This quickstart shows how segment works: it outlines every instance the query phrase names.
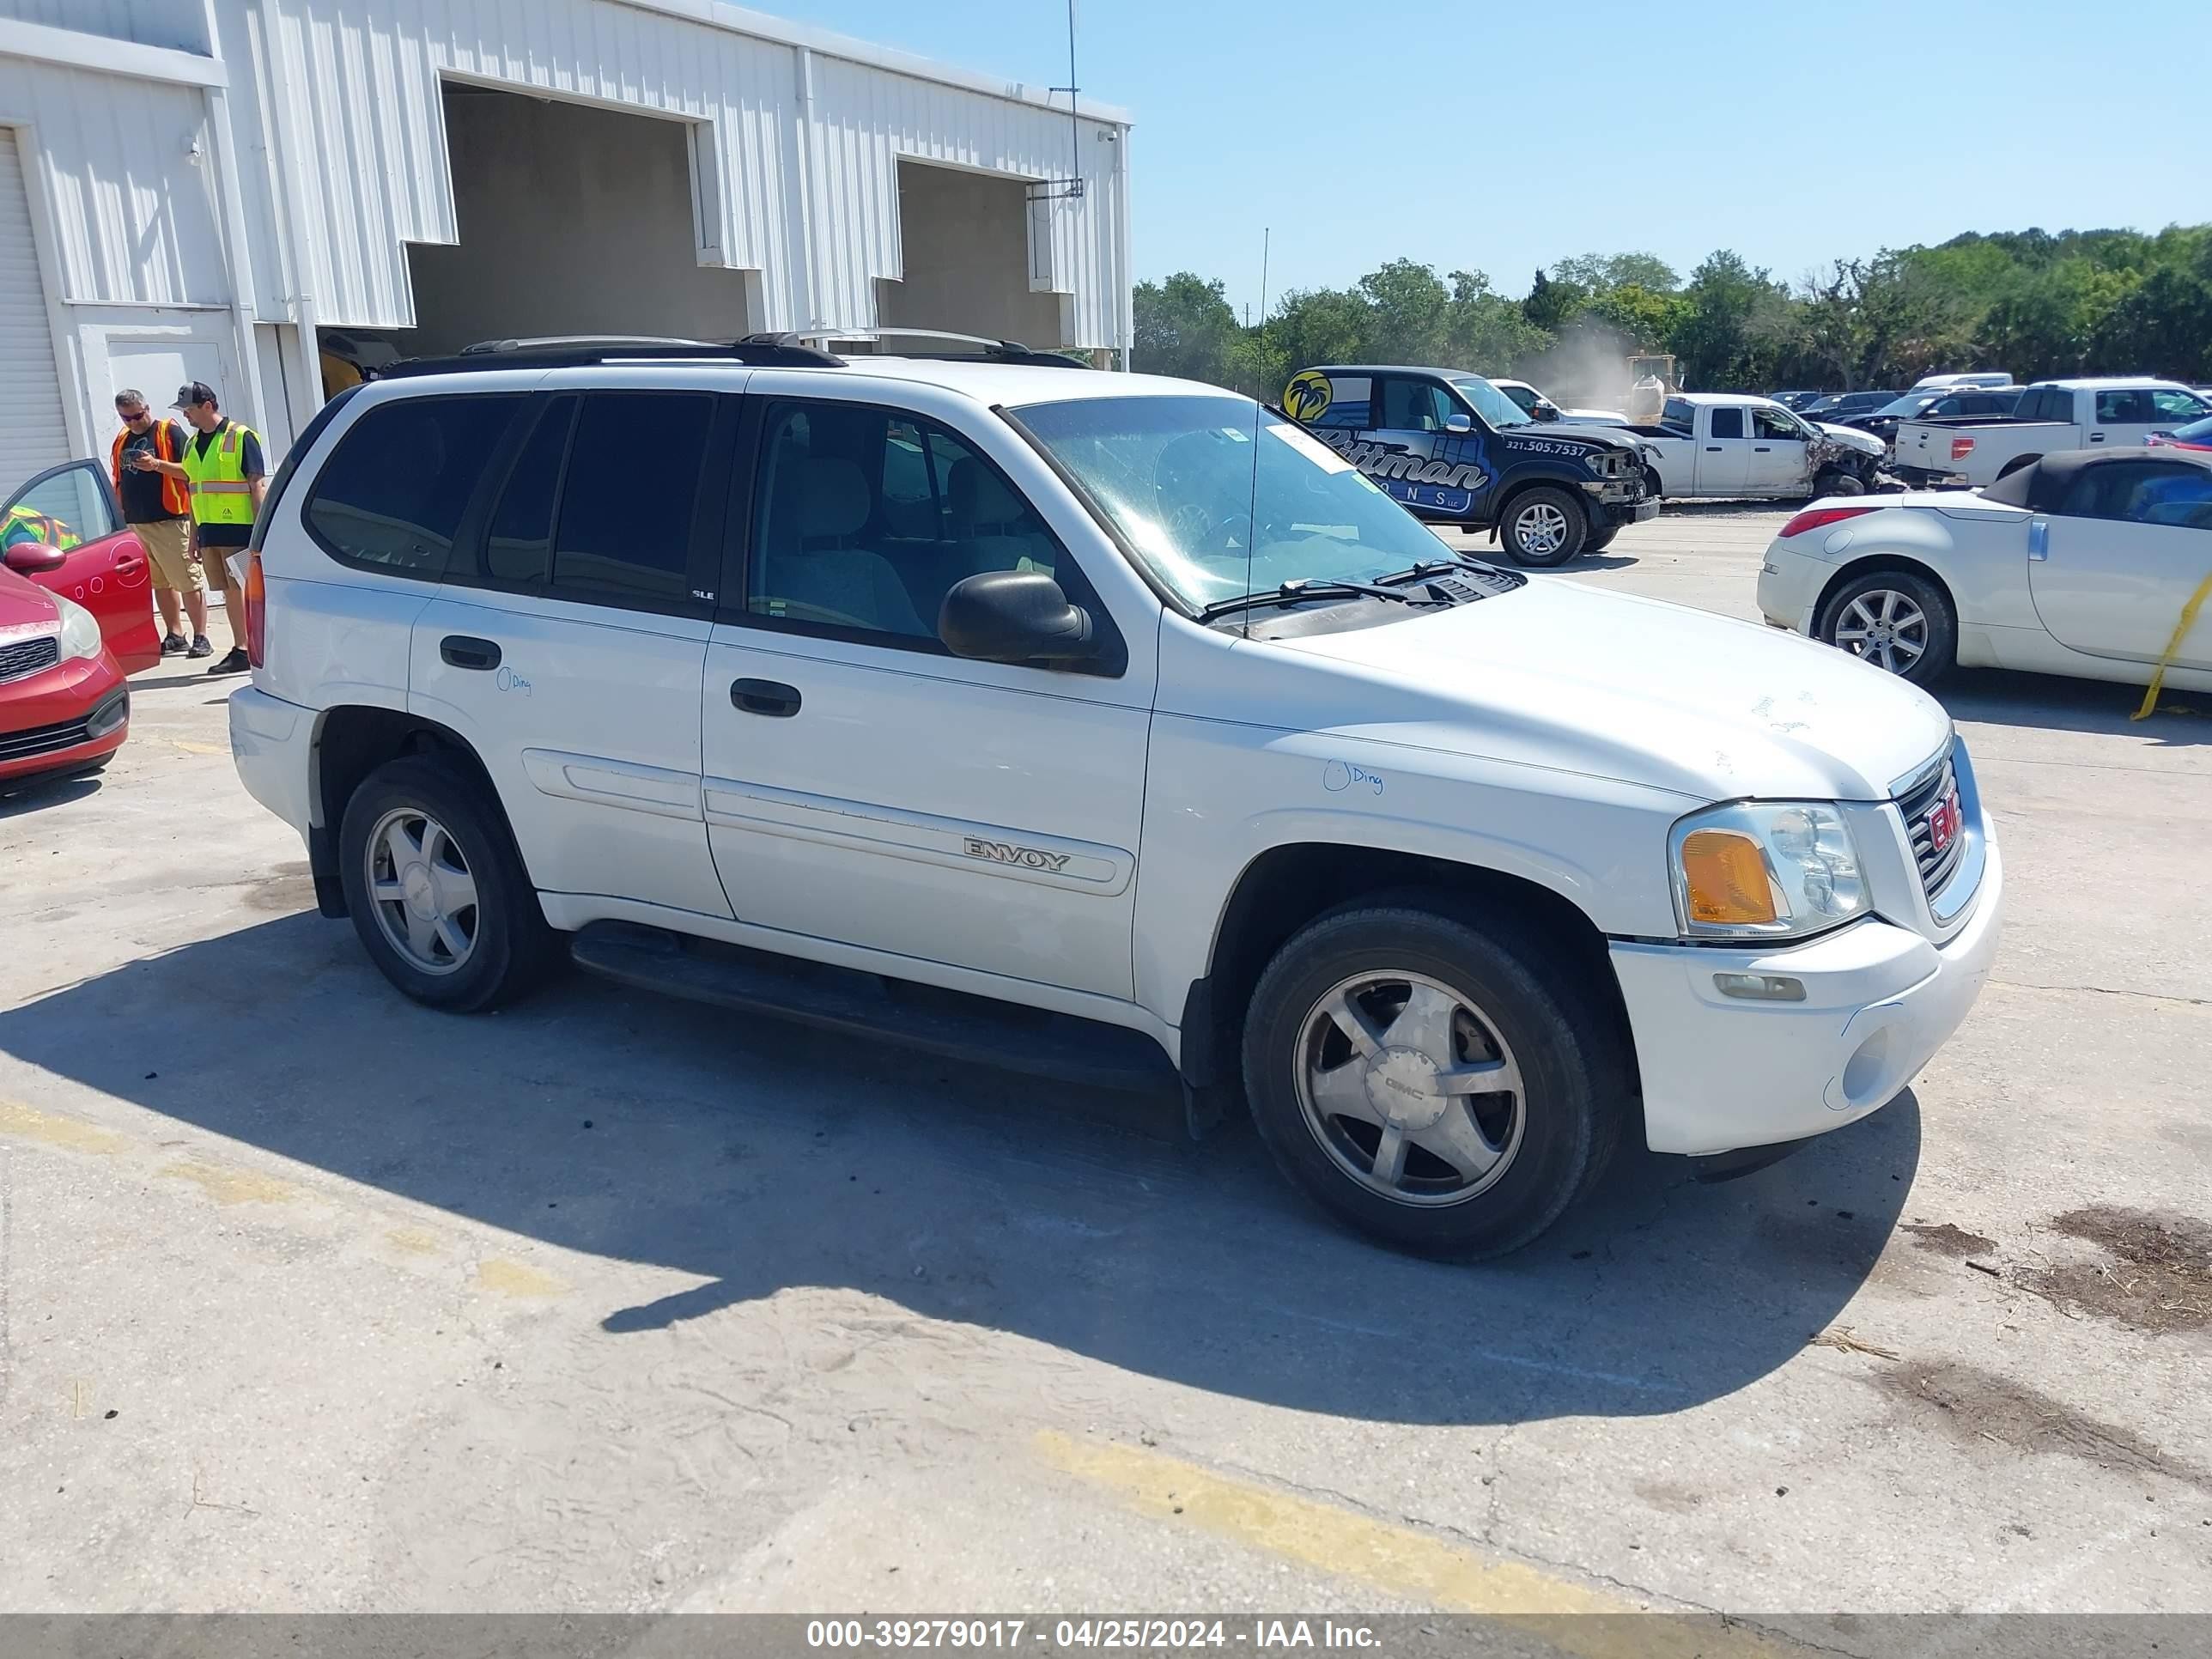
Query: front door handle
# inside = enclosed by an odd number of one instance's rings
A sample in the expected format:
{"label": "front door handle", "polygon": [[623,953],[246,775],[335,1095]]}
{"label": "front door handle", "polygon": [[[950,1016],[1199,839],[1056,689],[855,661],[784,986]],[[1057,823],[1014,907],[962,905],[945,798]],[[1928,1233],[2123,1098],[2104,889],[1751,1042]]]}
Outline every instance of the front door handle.
{"label": "front door handle", "polygon": [[125,575],[135,574],[145,568],[146,561],[143,556],[123,552],[116,556],[113,568],[118,574]]}
{"label": "front door handle", "polygon": [[1770,446],[1755,446],[1754,453],[1771,453]]}
{"label": "front door handle", "polygon": [[2100,443],[2105,441],[2106,434],[2102,432],[2093,432],[2088,436],[2088,442],[2093,443]]}
{"label": "front door handle", "polygon": [[1723,452],[1721,445],[1708,445],[1707,453],[1719,453]]}
{"label": "front door handle", "polygon": [[458,668],[474,671],[489,671],[498,667],[501,659],[501,648],[495,642],[471,636],[447,635],[441,641],[441,658],[447,665]]}
{"label": "front door handle", "polygon": [[774,718],[787,718],[796,714],[801,705],[801,696],[796,688],[784,683],[753,678],[740,678],[732,683],[730,694],[732,706],[743,712]]}
{"label": "front door handle", "polygon": [[2046,517],[2039,515],[2032,518],[2028,528],[2027,556],[2030,562],[2046,562],[2049,556],[2049,522]]}

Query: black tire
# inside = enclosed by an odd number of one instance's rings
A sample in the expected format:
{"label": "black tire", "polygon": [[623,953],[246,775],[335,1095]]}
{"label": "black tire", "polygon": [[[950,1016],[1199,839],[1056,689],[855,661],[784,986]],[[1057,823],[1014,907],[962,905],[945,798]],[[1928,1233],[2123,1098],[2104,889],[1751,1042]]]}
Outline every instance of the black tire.
{"label": "black tire", "polygon": [[2039,455],[2014,457],[2003,465],[1998,475],[2000,480],[2008,477],[2040,460],[2042,457]]}
{"label": "black tire", "polygon": [[[1930,686],[1953,670],[1956,664],[1957,626],[1955,610],[1947,592],[1931,579],[1907,571],[1884,568],[1854,577],[1839,585],[1826,599],[1816,619],[1815,635],[1821,642],[1844,649],[1920,687]],[[1920,654],[1905,665],[1902,652],[1893,647],[1891,656],[1900,665],[1890,667],[1869,650],[1838,636],[1845,626],[1845,615],[1855,600],[1885,592],[1905,596],[1925,619]]]}
{"label": "black tire", "polygon": [[[1493,920],[1466,918],[1413,902],[1365,902],[1321,917],[1285,943],[1261,975],[1247,1012],[1243,1048],[1246,1091],[1259,1133],[1286,1177],[1346,1224],[1382,1243],[1416,1253],[1466,1261],[1504,1255],[1531,1243],[1597,1180],[1613,1149],[1628,1104],[1627,1072],[1619,1038],[1601,1007],[1534,935]],[[1521,1068],[1519,1138],[1491,1184],[1464,1198],[1424,1205],[1386,1196],[1347,1171],[1308,1114],[1300,1091],[1310,1048],[1308,1037],[1322,1000],[1350,975],[1420,974],[1480,1011]]]}
{"label": "black tire", "polygon": [[1590,532],[1580,550],[1585,555],[1595,554],[1603,550],[1612,544],[1620,533],[1620,526],[1616,526]]}
{"label": "black tire", "polygon": [[[349,915],[368,955],[397,988],[418,1002],[456,1012],[478,1012],[509,1000],[538,981],[557,962],[557,939],[547,924],[503,815],[481,783],[453,764],[428,756],[388,762],[365,778],[345,805],[339,836],[340,874]],[[441,972],[425,971],[409,960],[386,935],[369,893],[368,854],[370,836],[388,815],[403,811],[422,813],[441,826],[457,852],[457,862],[474,883],[472,943],[458,966]]]}
{"label": "black tire", "polygon": [[1653,499],[1664,500],[1663,481],[1656,469],[1647,466],[1644,471],[1648,495]]}
{"label": "black tire", "polygon": [[1852,473],[1832,470],[1820,473],[1814,482],[1814,495],[1815,499],[1831,496],[1852,497],[1866,493],[1867,486],[1863,479]]}
{"label": "black tire", "polygon": [[[1582,551],[1589,536],[1588,516],[1580,501],[1564,489],[1539,485],[1513,498],[1500,527],[1502,544],[1509,557],[1516,564],[1528,568],[1554,568],[1567,563]],[[1533,551],[1523,545],[1524,534],[1533,534],[1536,522],[1542,520],[1547,510],[1557,514],[1565,526],[1557,546],[1539,546]]]}

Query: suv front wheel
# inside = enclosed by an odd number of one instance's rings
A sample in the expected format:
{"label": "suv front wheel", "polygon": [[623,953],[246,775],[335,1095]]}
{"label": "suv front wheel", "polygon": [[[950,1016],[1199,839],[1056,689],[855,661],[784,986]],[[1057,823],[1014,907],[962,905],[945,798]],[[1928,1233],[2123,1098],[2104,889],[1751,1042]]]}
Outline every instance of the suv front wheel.
{"label": "suv front wheel", "polygon": [[1527,491],[1513,500],[1504,525],[1502,540],[1506,553],[1516,563],[1525,567],[1550,568],[1565,564],[1583,550],[1589,534],[1589,517],[1582,502],[1564,489],[1544,485]]}
{"label": "suv front wheel", "polygon": [[1480,926],[1422,908],[1374,905],[1326,915],[1285,943],[1261,978],[1245,1023],[1246,1089],[1259,1131],[1285,1175],[1353,1227],[1401,1249],[1467,1260],[1504,1254],[1532,1242],[1599,1176],[1615,1141],[1626,1089],[1613,1039],[1541,946],[1507,928]]}
{"label": "suv front wheel", "polygon": [[502,820],[478,785],[458,769],[430,757],[391,761],[365,779],[347,803],[339,834],[341,874],[350,917],[368,953],[394,986],[417,1001],[462,1012],[485,1009],[526,988],[552,960],[554,939]]}

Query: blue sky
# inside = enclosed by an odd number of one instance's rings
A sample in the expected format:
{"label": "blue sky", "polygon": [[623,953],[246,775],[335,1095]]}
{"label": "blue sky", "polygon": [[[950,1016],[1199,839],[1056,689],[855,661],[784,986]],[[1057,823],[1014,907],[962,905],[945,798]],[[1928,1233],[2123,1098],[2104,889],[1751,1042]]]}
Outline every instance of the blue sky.
{"label": "blue sky", "polygon": [[[1392,256],[1487,272],[1501,292],[1524,293],[1535,267],[1579,252],[1647,249],[1686,271],[1713,247],[1729,246],[1789,280],[1832,258],[1983,230],[2162,225],[2212,220],[2212,165],[2206,161],[2212,3],[2111,5],[2083,0],[1770,0],[1761,3],[1540,0],[1326,4],[1304,0],[1082,0],[1079,72],[1087,94],[1133,112],[1133,252],[1139,278],[1187,268],[1226,281],[1233,303],[1257,302],[1262,227],[1273,227],[1270,289],[1344,283]],[[753,0],[760,8],[1014,80],[1066,84],[1065,0]]]}

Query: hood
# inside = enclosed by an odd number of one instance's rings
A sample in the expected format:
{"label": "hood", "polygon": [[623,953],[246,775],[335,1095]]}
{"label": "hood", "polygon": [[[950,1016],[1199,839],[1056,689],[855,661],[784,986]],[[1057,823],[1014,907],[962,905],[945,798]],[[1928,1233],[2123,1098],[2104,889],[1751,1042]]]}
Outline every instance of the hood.
{"label": "hood", "polygon": [[1705,802],[1740,798],[1880,800],[1951,741],[1951,720],[1934,699],[1897,678],[1795,635],[1674,605],[1584,586],[1570,580],[1537,576],[1521,590],[1375,627],[1277,641],[1273,647],[1329,659],[1369,682],[1371,710],[1341,709],[1342,682],[1316,695],[1340,706],[1299,712],[1342,729],[1361,726],[1395,740],[1646,785]]}
{"label": "hood", "polygon": [[58,625],[59,608],[48,591],[12,570],[0,565],[0,641],[56,631]]}
{"label": "hood", "polygon": [[1853,427],[1825,422],[1814,422],[1823,433],[1842,447],[1875,455],[1885,453],[1887,447],[1871,434]]}
{"label": "hood", "polygon": [[1632,439],[1609,425],[1593,422],[1588,424],[1570,421],[1540,422],[1501,429],[1499,435],[1510,442],[1520,439],[1540,439],[1545,442],[1578,445],[1589,451],[1613,448],[1632,451],[1637,447]]}

